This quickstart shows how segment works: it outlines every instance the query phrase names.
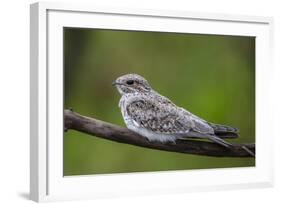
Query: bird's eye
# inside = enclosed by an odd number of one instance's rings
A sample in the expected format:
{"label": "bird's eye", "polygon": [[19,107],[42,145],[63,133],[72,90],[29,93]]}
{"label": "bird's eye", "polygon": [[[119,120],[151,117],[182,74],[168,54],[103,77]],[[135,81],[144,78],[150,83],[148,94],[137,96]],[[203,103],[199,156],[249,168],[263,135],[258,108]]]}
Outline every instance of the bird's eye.
{"label": "bird's eye", "polygon": [[129,80],[126,82],[128,85],[131,85],[135,82],[133,80]]}

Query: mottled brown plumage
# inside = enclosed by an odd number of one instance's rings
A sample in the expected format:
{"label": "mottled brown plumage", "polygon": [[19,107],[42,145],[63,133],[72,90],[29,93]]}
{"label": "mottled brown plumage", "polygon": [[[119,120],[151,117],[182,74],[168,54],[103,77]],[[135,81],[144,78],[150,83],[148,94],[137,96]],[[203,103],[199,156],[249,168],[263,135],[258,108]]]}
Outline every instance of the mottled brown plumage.
{"label": "mottled brown plumage", "polygon": [[228,126],[210,123],[196,116],[183,108],[176,106],[172,101],[153,90],[144,78],[136,74],[128,74],[118,78],[113,84],[115,85],[122,96],[119,103],[124,120],[128,128],[136,132],[145,137],[150,141],[171,142],[175,143],[176,140],[180,138],[190,137],[195,138],[205,138],[227,147],[232,145],[217,136],[227,134],[237,135],[238,130]]}

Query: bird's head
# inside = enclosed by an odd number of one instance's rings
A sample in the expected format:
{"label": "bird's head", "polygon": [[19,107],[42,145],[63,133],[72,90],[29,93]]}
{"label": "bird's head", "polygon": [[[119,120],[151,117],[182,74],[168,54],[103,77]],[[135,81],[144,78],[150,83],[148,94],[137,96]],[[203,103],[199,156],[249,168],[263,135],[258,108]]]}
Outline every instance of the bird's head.
{"label": "bird's head", "polygon": [[142,93],[151,91],[151,88],[146,79],[141,76],[137,74],[127,74],[117,78],[112,84],[114,87],[115,85],[117,89],[121,95],[129,93],[135,93],[137,92]]}

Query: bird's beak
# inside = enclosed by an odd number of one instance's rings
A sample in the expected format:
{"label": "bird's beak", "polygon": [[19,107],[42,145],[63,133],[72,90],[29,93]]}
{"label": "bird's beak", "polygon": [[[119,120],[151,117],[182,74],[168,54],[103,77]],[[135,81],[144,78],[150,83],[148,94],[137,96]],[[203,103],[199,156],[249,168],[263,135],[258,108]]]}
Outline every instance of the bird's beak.
{"label": "bird's beak", "polygon": [[113,81],[112,84],[112,86],[120,85],[124,85],[121,83],[119,83],[115,81]]}
{"label": "bird's beak", "polygon": [[120,85],[122,84],[115,81],[113,81],[112,84],[112,86]]}
{"label": "bird's beak", "polygon": [[112,86],[116,86],[116,81],[113,81],[112,84]]}

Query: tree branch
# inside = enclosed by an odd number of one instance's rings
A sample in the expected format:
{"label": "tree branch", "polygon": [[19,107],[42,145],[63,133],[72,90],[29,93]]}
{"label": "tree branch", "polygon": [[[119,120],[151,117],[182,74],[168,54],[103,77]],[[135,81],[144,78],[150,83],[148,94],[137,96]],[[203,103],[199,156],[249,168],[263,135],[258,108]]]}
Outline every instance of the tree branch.
{"label": "tree branch", "polygon": [[254,157],[246,150],[250,150],[250,152],[255,153],[255,144],[236,144],[230,149],[214,143],[210,142],[203,141],[197,140],[177,140],[175,144],[169,143],[163,144],[159,142],[150,142],[145,138],[134,132],[126,128],[102,121],[84,116],[81,115],[70,110],[66,109],[64,112],[64,121],[65,131],[70,129],[86,133],[98,137],[117,142],[129,144],[142,147],[173,152],[185,153],[190,154],[209,156],[222,157]]}

